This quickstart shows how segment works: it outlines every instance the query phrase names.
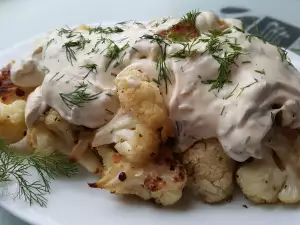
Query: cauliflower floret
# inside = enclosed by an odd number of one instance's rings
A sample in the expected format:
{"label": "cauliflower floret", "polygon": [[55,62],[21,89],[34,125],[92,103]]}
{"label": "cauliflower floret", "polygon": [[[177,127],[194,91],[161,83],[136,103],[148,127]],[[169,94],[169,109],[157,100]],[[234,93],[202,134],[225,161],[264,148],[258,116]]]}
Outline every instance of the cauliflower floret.
{"label": "cauliflower floret", "polygon": [[26,135],[26,131],[25,116],[25,111],[26,101],[22,100],[17,100],[12,103],[7,105],[0,102],[0,138],[6,142],[7,143],[14,143],[19,141]]}
{"label": "cauliflower floret", "polygon": [[164,205],[170,205],[176,203],[181,198],[183,189],[186,183],[186,172],[182,165],[170,158],[161,157],[159,161],[151,161],[141,167],[131,164],[126,158],[119,154],[114,152],[114,150],[106,146],[98,147],[98,153],[102,156],[104,169],[100,180],[94,183],[89,184],[90,187],[106,189],[115,194],[132,195],[136,195],[146,200],[153,198],[157,203]]}
{"label": "cauliflower floret", "polygon": [[234,191],[233,174],[235,166],[235,162],[226,155],[217,139],[208,139],[206,140],[198,141],[189,149],[183,154],[183,163],[186,167],[188,172],[188,181],[187,186],[192,190],[194,194],[199,195],[203,201],[210,203],[215,203],[220,202],[231,197]]}
{"label": "cauliflower floret", "polygon": [[111,121],[97,131],[92,144],[93,147],[104,145],[112,143],[116,143],[114,147],[120,154],[125,156],[128,161],[138,164],[139,163],[143,163],[156,156],[159,146],[161,140],[157,131],[150,128],[139,122],[138,120],[126,113],[122,110],[121,108]]}
{"label": "cauliflower floret", "polygon": [[140,121],[144,124],[153,129],[157,129],[160,128],[169,130],[169,123],[167,111],[162,97],[160,93],[159,89],[155,83],[150,81],[143,73],[138,70],[129,68],[125,70],[118,74],[115,80],[116,85],[121,106],[124,110],[129,112]]}
{"label": "cauliflower floret", "polygon": [[[266,147],[264,150],[264,155],[263,159],[257,159],[250,163],[247,163],[241,166],[237,171],[236,180],[242,191],[248,199],[256,203],[275,203],[279,201],[289,204],[300,202],[300,176],[299,172],[300,162],[299,158],[300,156],[300,137],[296,131],[292,131],[296,136],[278,129],[274,129],[273,133],[265,142]],[[290,136],[286,137],[285,133]]]}
{"label": "cauliflower floret", "polygon": [[48,129],[44,125],[40,123],[41,124],[37,124],[33,127],[28,129],[27,134],[27,145],[31,147],[34,151],[39,153],[42,155],[47,156],[57,149],[60,149],[65,148],[60,139],[59,139]]}
{"label": "cauliflower floret", "polygon": [[28,129],[27,140],[28,145],[37,151],[43,154],[47,155],[56,150],[60,151],[65,154],[70,156],[70,161],[77,161],[84,167],[89,171],[93,173],[98,173],[102,167],[101,163],[96,154],[89,148],[89,144],[92,139],[81,139],[80,135],[78,141],[75,137],[75,133],[76,129],[70,124],[66,121],[54,110],[50,109],[43,119]]}
{"label": "cauliflower floret", "polygon": [[153,83],[148,81],[148,78],[139,71],[134,69],[126,69],[119,74],[118,74],[115,80],[121,107],[118,112],[111,121],[96,132],[92,145],[94,147],[115,143],[115,148],[121,155],[125,156],[128,161],[137,164],[141,164],[156,156],[160,143],[166,140],[168,136],[172,136],[172,127],[161,95],[158,88]]}
{"label": "cauliflower floret", "polygon": [[72,127],[72,125],[62,118],[56,110],[52,109],[50,109],[46,114],[45,119],[44,117],[44,122],[47,128],[57,135],[59,137],[62,139],[63,139],[67,146],[73,146],[75,141],[75,137],[74,132],[75,127]]}
{"label": "cauliflower floret", "polygon": [[236,174],[236,180],[242,191],[249,200],[256,203],[276,203],[278,200],[278,195],[286,179],[285,173],[280,170],[277,166],[271,155],[271,149],[264,149],[266,155],[268,150],[270,155],[261,160],[255,160],[251,163],[245,164],[239,168]]}

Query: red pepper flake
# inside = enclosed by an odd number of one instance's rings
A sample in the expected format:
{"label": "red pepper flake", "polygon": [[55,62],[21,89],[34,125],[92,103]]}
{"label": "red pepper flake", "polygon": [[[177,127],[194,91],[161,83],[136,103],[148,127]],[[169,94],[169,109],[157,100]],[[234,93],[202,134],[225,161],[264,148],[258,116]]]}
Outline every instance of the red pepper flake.
{"label": "red pepper flake", "polygon": [[121,172],[118,177],[118,178],[121,182],[125,181],[127,177],[126,178],[126,173],[125,172]]}

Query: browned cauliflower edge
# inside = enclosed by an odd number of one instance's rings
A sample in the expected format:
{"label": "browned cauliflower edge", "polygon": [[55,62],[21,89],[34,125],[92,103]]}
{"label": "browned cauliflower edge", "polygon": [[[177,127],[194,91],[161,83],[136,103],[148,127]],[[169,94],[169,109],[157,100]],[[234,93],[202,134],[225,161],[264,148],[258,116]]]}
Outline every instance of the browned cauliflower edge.
{"label": "browned cauliflower edge", "polygon": [[123,195],[136,195],[145,200],[154,199],[156,203],[164,205],[171,205],[177,202],[181,198],[183,189],[186,183],[187,177],[184,167],[170,156],[160,156],[155,160],[150,161],[142,166],[137,166],[131,163],[123,156],[117,153],[111,148],[107,146],[97,147],[99,155],[102,155],[104,169],[100,180],[94,183],[89,184],[90,187],[98,188],[102,188],[107,190],[114,194]]}

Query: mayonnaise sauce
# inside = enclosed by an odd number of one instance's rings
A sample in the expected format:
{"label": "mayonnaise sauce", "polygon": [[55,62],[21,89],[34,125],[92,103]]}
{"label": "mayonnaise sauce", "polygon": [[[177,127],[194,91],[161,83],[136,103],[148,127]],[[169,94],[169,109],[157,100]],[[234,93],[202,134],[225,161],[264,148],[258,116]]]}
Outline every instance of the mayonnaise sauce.
{"label": "mayonnaise sauce", "polygon": [[[196,17],[196,26],[203,39],[208,39],[208,31],[215,30],[222,31],[226,29],[232,31],[219,37],[220,42],[229,42],[240,46],[242,54],[237,57],[230,67],[230,83],[225,83],[222,88],[210,90],[212,84],[206,84],[208,80],[215,80],[219,76],[220,64],[206,49],[207,42],[201,41],[192,47],[197,52],[191,57],[182,58],[166,57],[165,64],[169,72],[168,92],[163,81],[160,86],[161,91],[168,109],[170,118],[177,125],[178,147],[183,151],[190,147],[197,140],[215,137],[219,139],[225,151],[234,159],[238,161],[244,161],[250,156],[260,158],[261,141],[272,125],[274,118],[278,112],[282,111],[284,125],[297,129],[300,125],[299,105],[300,95],[300,79],[299,72],[284,59],[278,48],[240,31],[232,26],[242,27],[240,21],[230,20],[221,21],[216,15],[210,12],[204,12]],[[22,63],[16,63],[12,68],[12,81],[21,86],[39,86],[29,97],[26,112],[26,120],[30,127],[48,106],[57,110],[62,117],[73,124],[94,128],[100,127],[111,120],[119,107],[114,80],[115,76],[125,68],[129,66],[142,70],[149,78],[157,79],[158,74],[156,62],[161,55],[160,46],[154,41],[140,38],[144,35],[152,35],[168,29],[179,23],[180,19],[169,18],[169,20],[152,22],[147,24],[132,22],[116,25],[124,30],[123,32],[108,34],[91,33],[87,30],[78,30],[60,35],[58,31],[52,32],[42,46],[42,52],[38,51]],[[82,103],[68,101],[68,97],[82,84],[85,92],[90,96],[98,96]],[[64,46],[67,42],[82,40],[88,40],[82,48],[72,47],[73,53],[68,52]],[[168,56],[172,55],[182,48],[182,44],[169,42],[166,51]],[[110,59],[110,49],[115,45],[122,50],[114,60]],[[220,55],[233,51],[229,44],[222,44]],[[84,65],[97,64],[96,69],[89,71]],[[32,70],[28,71],[30,61]],[[26,78],[19,74],[26,74]]]}

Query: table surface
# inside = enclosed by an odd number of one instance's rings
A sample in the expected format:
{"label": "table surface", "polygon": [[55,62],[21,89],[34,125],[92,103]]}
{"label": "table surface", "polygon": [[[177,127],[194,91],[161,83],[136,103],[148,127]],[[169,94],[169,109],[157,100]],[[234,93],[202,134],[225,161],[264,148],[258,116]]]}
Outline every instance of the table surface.
{"label": "table surface", "polygon": [[[300,27],[300,19],[299,15],[300,4],[300,0],[219,0],[212,0],[208,1],[200,0],[154,0],[150,1],[134,0],[113,0],[109,1],[93,0],[12,0],[0,0],[0,51],[11,47],[23,41],[48,30],[67,25],[99,22],[104,21],[121,21],[133,19],[136,20],[146,20],[159,18],[169,16],[180,16],[184,13],[192,9],[209,10],[215,11],[223,17],[227,17],[254,16],[260,18],[272,17],[290,25],[286,26],[300,37],[300,33],[292,27]],[[28,224],[13,216],[0,207],[0,225],[26,225]],[[286,43],[286,47],[294,46],[300,48],[300,38],[296,39],[292,37],[293,44],[290,42]],[[233,8],[227,7],[238,7],[241,9]]]}

